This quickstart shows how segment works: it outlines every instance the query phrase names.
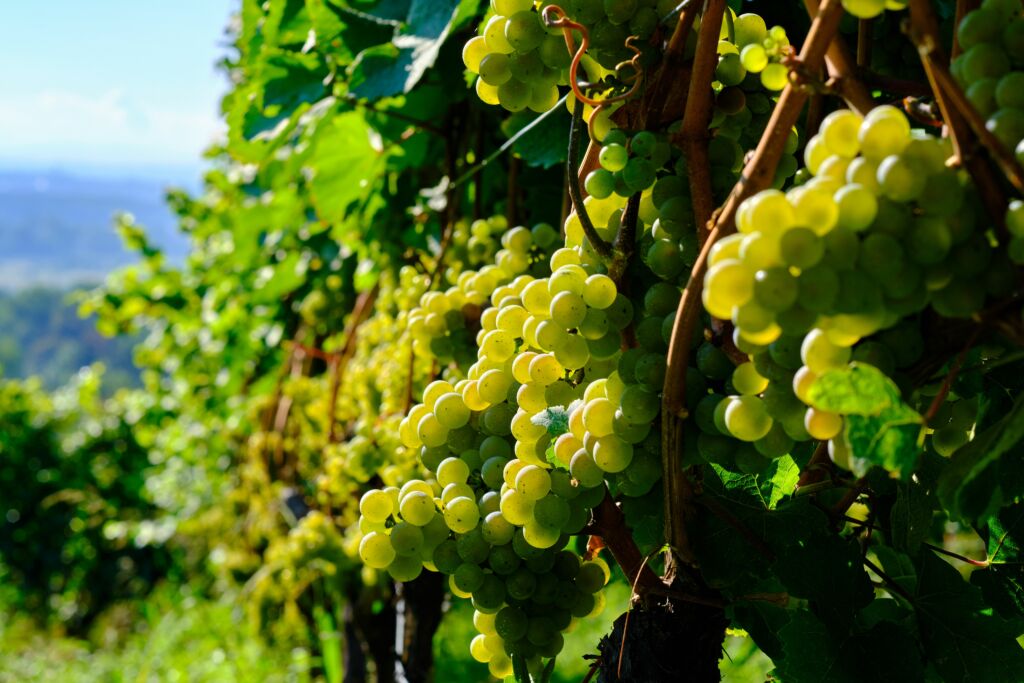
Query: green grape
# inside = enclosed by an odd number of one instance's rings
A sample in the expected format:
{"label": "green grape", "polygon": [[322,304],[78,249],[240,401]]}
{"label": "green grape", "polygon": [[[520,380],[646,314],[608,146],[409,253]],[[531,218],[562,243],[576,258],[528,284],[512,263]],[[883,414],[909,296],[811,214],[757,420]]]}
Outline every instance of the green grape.
{"label": "green grape", "polygon": [[897,155],[909,144],[910,128],[902,112],[894,107],[887,105],[883,105],[874,109],[868,114],[860,128],[859,139],[862,155],[872,161],[879,162],[892,155]]}
{"label": "green grape", "polygon": [[509,16],[505,26],[505,35],[508,42],[515,50],[521,53],[527,53],[538,47],[546,36],[546,32],[538,13],[525,9]]}
{"label": "green grape", "polygon": [[613,435],[598,437],[593,450],[593,458],[598,467],[602,470],[610,473],[621,472],[629,465],[633,458],[633,446]]}
{"label": "green grape", "polygon": [[496,52],[492,52],[483,57],[478,66],[478,72],[482,80],[486,83],[493,86],[499,86],[508,82],[513,77],[510,68],[510,60],[507,54]]}
{"label": "green grape", "polygon": [[870,227],[878,213],[878,203],[874,192],[871,188],[856,184],[847,184],[835,193],[834,198],[839,211],[837,223],[844,228],[857,232],[863,231]]}
{"label": "green grape", "polygon": [[762,45],[753,43],[744,47],[740,54],[740,59],[741,65],[748,73],[759,73],[765,69],[769,62],[767,53]]}
{"label": "green grape", "polygon": [[538,524],[554,529],[561,529],[569,520],[571,511],[569,503],[557,495],[548,495],[537,500],[534,509],[534,517]]}
{"label": "green grape", "polygon": [[716,68],[715,77],[725,87],[736,86],[743,82],[747,72],[742,63],[739,54],[734,53],[724,55],[720,58]]}
{"label": "green grape", "polygon": [[599,168],[589,173],[584,182],[584,188],[588,194],[597,198],[602,199],[611,196],[615,186],[615,177],[611,172],[603,168]]}
{"label": "green grape", "polygon": [[798,281],[786,268],[770,268],[756,272],[754,287],[754,300],[763,307],[775,311],[782,311],[793,305],[797,300],[799,290]]}
{"label": "green grape", "polygon": [[464,534],[476,528],[480,519],[480,512],[475,500],[465,497],[458,497],[446,504],[443,514],[447,524],[455,533]]}
{"label": "green grape", "polygon": [[761,44],[768,36],[768,30],[763,18],[756,14],[750,13],[746,13],[738,16],[734,19],[733,24],[736,45],[741,47],[754,43]]}
{"label": "green grape", "polygon": [[830,369],[846,366],[851,357],[851,349],[833,344],[824,330],[814,329],[806,336],[801,347],[801,357],[804,364],[815,374],[820,374]]}
{"label": "green grape", "polygon": [[810,268],[821,261],[825,251],[825,245],[820,237],[811,229],[799,227],[787,231],[783,234],[780,244],[780,253],[784,262],[788,265],[802,270]]}
{"label": "green grape", "polygon": [[532,95],[531,89],[529,85],[515,78],[513,78],[498,86],[497,94],[500,105],[509,111],[514,112],[522,111],[530,103]]}
{"label": "green grape", "polygon": [[388,573],[394,581],[403,582],[410,582],[419,576],[422,571],[423,567],[422,563],[419,558],[411,556],[404,556],[398,555],[387,568]]}
{"label": "green grape", "polygon": [[399,510],[401,515],[404,520],[414,525],[422,527],[429,523],[436,514],[436,507],[432,496],[419,491],[411,492],[402,498]]}
{"label": "green grape", "polygon": [[885,9],[886,4],[885,0],[842,0],[842,4],[844,9],[855,17],[862,19],[870,19],[875,17],[882,13]]}
{"label": "green grape", "polygon": [[759,374],[753,363],[749,362],[737,366],[732,376],[732,384],[741,395],[754,395],[759,394],[767,388],[768,384],[768,380]]}
{"label": "green grape", "polygon": [[440,425],[450,430],[462,427],[469,422],[470,412],[466,406],[461,394],[454,392],[450,392],[440,396],[434,406],[434,415]]}
{"label": "green grape", "polygon": [[531,501],[536,501],[547,495],[551,487],[551,478],[547,471],[543,468],[532,465],[528,465],[520,470],[515,478],[515,488],[522,496]]}
{"label": "green grape", "polygon": [[835,437],[842,431],[843,423],[842,417],[834,413],[818,410],[810,407],[807,411],[804,422],[805,428],[810,436],[815,439],[822,441],[826,441]]}
{"label": "green grape", "polygon": [[514,49],[505,36],[505,28],[507,21],[505,16],[496,15],[491,18],[486,25],[482,33],[487,46],[491,52],[507,54],[513,53]]}
{"label": "green grape", "polygon": [[789,69],[785,65],[778,63],[772,63],[765,66],[760,75],[761,83],[767,90],[774,91],[782,90],[789,82]]}
{"label": "green grape", "polygon": [[731,400],[725,410],[725,426],[730,434],[743,441],[753,442],[764,437],[771,429],[773,422],[766,409],[762,400],[756,396],[740,396]]}
{"label": "green grape", "polygon": [[397,555],[389,537],[385,534],[380,532],[371,532],[363,537],[359,545],[359,555],[364,564],[375,569],[385,569],[394,561]]}
{"label": "green grape", "polygon": [[563,291],[552,297],[550,308],[550,314],[553,321],[562,327],[572,329],[577,328],[586,316],[587,307],[583,297],[579,294],[568,291]]}
{"label": "green grape", "polygon": [[596,463],[591,455],[585,449],[580,449],[572,458],[570,462],[570,472],[573,478],[577,480],[582,487],[587,488],[591,488],[599,486],[604,481],[604,472]]}
{"label": "green grape", "polygon": [[602,167],[606,170],[613,173],[621,171],[626,167],[628,160],[628,152],[624,146],[617,144],[610,144],[603,146],[599,154],[599,161]]}
{"label": "green grape", "polygon": [[798,280],[799,287],[798,296],[799,305],[809,311],[817,313],[826,313],[832,310],[840,289],[840,280],[835,270],[826,264],[820,264],[802,272]]}
{"label": "green grape", "polygon": [[360,500],[359,505],[360,514],[372,522],[383,522],[395,511],[390,496],[384,491],[377,489],[372,489],[363,495]]}

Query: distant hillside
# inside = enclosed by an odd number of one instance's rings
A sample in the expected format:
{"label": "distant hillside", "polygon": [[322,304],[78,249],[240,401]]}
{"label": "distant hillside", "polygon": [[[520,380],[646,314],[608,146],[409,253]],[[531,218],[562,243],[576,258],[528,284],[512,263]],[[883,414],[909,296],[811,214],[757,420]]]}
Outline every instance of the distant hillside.
{"label": "distant hillside", "polygon": [[84,177],[56,171],[26,172],[0,170],[0,289],[19,289],[29,285],[44,285],[64,288],[85,281],[99,282],[112,270],[133,260],[131,255],[124,250],[113,227],[113,216],[120,211],[132,213],[140,224],[146,227],[156,244],[164,248],[172,259],[182,258],[186,250],[186,240],[178,233],[174,218],[163,202],[167,183],[143,177],[121,179],[105,177]]}

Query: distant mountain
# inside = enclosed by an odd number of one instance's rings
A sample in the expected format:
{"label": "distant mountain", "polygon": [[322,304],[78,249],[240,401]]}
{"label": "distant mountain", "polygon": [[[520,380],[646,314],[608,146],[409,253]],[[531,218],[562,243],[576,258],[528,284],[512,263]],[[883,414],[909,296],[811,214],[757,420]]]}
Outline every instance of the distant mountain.
{"label": "distant mountain", "polygon": [[177,231],[175,218],[165,205],[164,192],[173,184],[142,174],[120,178],[111,174],[77,175],[61,171],[20,171],[0,170],[0,289],[20,289],[30,285],[65,287],[88,281],[100,281],[113,269],[132,262],[135,258],[123,249],[113,225],[114,215],[121,211],[131,213],[172,260],[180,260],[187,250],[187,239]]}

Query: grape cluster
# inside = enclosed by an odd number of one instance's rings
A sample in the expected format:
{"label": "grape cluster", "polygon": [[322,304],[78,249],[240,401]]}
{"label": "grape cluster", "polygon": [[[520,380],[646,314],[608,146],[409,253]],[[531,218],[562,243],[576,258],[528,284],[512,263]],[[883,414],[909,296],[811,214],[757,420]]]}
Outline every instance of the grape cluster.
{"label": "grape cluster", "polygon": [[611,130],[604,138],[599,156],[600,168],[590,172],[583,183],[587,193],[597,199],[606,199],[614,193],[624,198],[651,188],[654,184],[658,170],[672,157],[672,148],[666,138],[647,131],[641,131],[630,137],[622,129]]}
{"label": "grape cluster", "polygon": [[729,10],[733,17],[732,21],[723,22],[722,37],[718,46],[719,58],[715,73],[716,79],[722,87],[719,97],[724,99],[719,108],[740,109],[735,102],[740,99],[738,93],[730,88],[755,85],[749,81],[754,78],[768,91],[781,91],[788,82],[788,68],[782,61],[791,52],[790,43],[784,28],[780,26],[768,28],[765,22],[759,15],[748,13],[736,16]]}
{"label": "grape cluster", "polygon": [[[751,358],[731,372],[730,382],[736,393],[698,411],[703,427],[753,444],[763,456],[782,454],[795,441],[833,439],[843,431],[842,416],[810,408],[809,390],[821,373],[858,361],[874,365],[890,374],[916,360],[916,355],[893,354],[899,343],[885,344],[884,339],[909,334],[903,320],[930,306],[943,316],[966,317],[979,311],[987,297],[1005,294],[1013,285],[1013,270],[1007,257],[989,244],[982,212],[966,189],[966,176],[945,166],[950,150],[947,142],[911,131],[901,111],[879,106],[864,119],[847,109],[831,113],[805,149],[805,161],[814,178],[789,192],[767,190],[742,203],[737,215],[738,233],[720,241],[711,252],[703,296],[706,309],[713,315],[734,322],[736,345]],[[724,364],[700,368],[708,376],[725,374]],[[904,341],[906,349],[921,347]]]}
{"label": "grape cluster", "polygon": [[[505,285],[514,277],[527,273],[541,275],[547,272],[547,251],[556,242],[558,235],[550,225],[542,223],[531,229],[519,226],[501,235],[501,248],[492,258],[493,263],[476,270],[457,271],[446,268],[445,277],[450,286],[443,290],[426,292],[415,309],[409,311],[408,326],[416,353],[425,358],[435,358],[444,365],[454,361],[461,367],[469,367],[475,360],[476,347],[475,334],[490,293],[497,287]],[[467,247],[474,250],[474,240],[484,241],[495,238],[490,224],[504,224],[504,218],[475,221],[471,227],[472,235],[468,241]]]}
{"label": "grape cluster", "polygon": [[986,119],[986,126],[1007,149],[1015,152],[1019,160],[1024,158],[1024,70],[1024,15],[1020,3],[1009,0],[989,1],[967,14],[957,29],[957,36],[963,52],[952,62],[951,71],[980,115]]}
{"label": "grape cluster", "polygon": [[467,42],[463,50],[463,61],[469,71],[478,75],[475,85],[477,95],[487,104],[499,104],[508,111],[517,112],[528,108],[533,111],[544,112],[556,104],[559,98],[558,86],[568,83],[568,70],[571,58],[560,30],[548,30],[532,0],[491,0],[493,14],[488,21],[479,27],[478,35]]}

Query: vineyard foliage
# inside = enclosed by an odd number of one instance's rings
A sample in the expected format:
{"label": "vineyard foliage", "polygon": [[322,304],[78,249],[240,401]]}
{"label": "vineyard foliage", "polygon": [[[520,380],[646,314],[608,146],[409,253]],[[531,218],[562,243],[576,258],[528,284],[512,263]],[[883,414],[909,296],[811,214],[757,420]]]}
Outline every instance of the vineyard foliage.
{"label": "vineyard foliage", "polygon": [[315,674],[330,680],[578,680],[590,672],[598,681],[777,680],[1014,681],[1024,673],[1024,356],[1020,293],[1024,238],[1024,16],[1016,0],[974,2],[861,0],[791,2],[579,0],[555,8],[526,0],[243,0],[232,25],[226,140],[211,149],[203,194],[168,197],[192,246],[184,266],[173,265],[128,218],[118,226],[140,263],[118,272],[83,305],[107,334],[138,334],[143,387],[101,402],[93,373],[52,399],[14,382],[0,387],[0,454],[10,501],[0,544],[3,572],[24,584],[24,605],[86,624],[111,599],[145,592],[157,579],[204,576],[210,586],[239,585],[245,611],[270,637],[316,650]]}

